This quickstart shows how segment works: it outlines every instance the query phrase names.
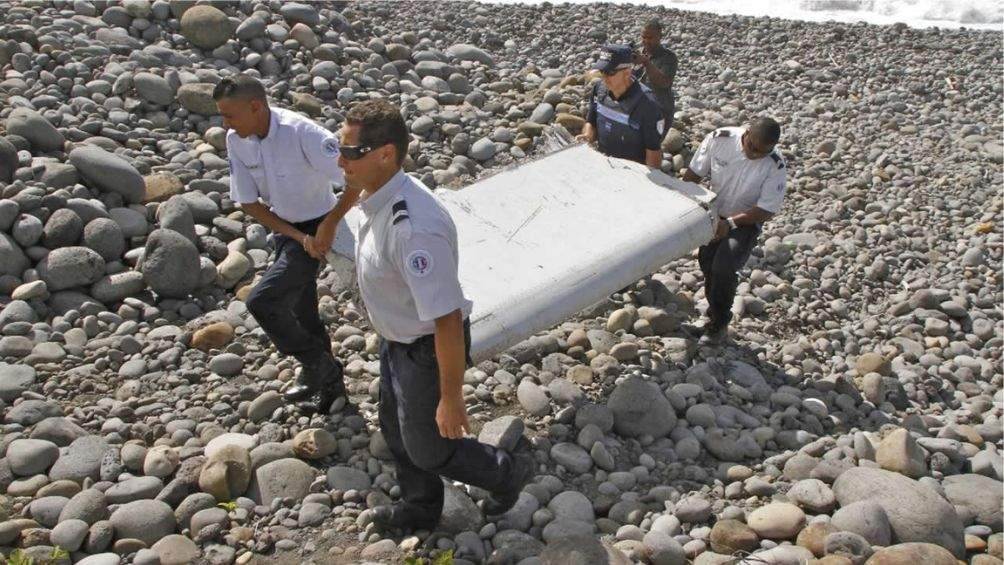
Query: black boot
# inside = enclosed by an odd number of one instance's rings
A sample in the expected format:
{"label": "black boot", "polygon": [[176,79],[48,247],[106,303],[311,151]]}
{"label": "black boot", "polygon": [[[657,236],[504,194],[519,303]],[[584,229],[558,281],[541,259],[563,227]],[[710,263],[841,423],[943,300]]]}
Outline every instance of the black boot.
{"label": "black boot", "polygon": [[512,465],[510,479],[504,490],[493,492],[483,503],[482,510],[486,516],[491,517],[502,515],[511,509],[517,502],[524,486],[534,477],[536,465],[533,458],[532,448],[529,442],[525,437],[521,437],[517,442],[511,453]]}
{"label": "black boot", "polygon": [[283,395],[286,400],[292,403],[300,402],[309,399],[319,391],[318,380],[317,375],[305,364],[304,364],[298,377],[295,383],[290,386],[284,391]]}
{"label": "black boot", "polygon": [[400,502],[394,504],[378,506],[373,509],[373,522],[379,528],[385,530],[391,529],[412,530],[433,530],[439,522],[439,516],[432,516],[429,512],[409,504]]}
{"label": "black boot", "polygon": [[324,376],[320,382],[320,391],[318,396],[317,411],[322,414],[326,414],[330,412],[332,405],[340,398],[344,396],[346,399],[345,405],[349,404],[346,388],[344,383],[343,368],[341,362],[328,355],[328,361],[325,365],[325,371]]}

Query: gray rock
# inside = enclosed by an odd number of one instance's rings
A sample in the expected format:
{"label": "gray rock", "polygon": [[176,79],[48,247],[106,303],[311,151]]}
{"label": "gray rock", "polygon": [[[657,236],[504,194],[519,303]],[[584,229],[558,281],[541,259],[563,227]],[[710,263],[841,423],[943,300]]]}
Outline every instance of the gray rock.
{"label": "gray rock", "polygon": [[287,2],[282,4],[280,11],[283,18],[291,25],[301,23],[310,26],[316,26],[320,21],[320,17],[315,6],[309,4],[297,2]]}
{"label": "gray rock", "polygon": [[964,555],[963,525],[951,504],[929,488],[918,482],[899,474],[879,469],[857,467],[844,472],[834,483],[833,490],[840,505],[846,506],[856,502],[870,500],[880,505],[885,511],[890,523],[894,540],[898,542],[926,542],[941,545],[960,557]]}
{"label": "gray rock", "polygon": [[30,426],[39,422],[46,418],[54,416],[58,416],[62,414],[62,410],[59,404],[54,401],[46,401],[34,399],[30,399],[21,402],[9,409],[5,415],[5,421],[9,423],[16,423],[25,426]]}
{"label": "gray rock", "polygon": [[653,565],[686,565],[688,562],[687,555],[682,545],[672,537],[662,533],[649,531],[641,541],[646,550],[649,556],[649,562]]}
{"label": "gray rock", "polygon": [[826,555],[837,555],[846,557],[856,564],[863,564],[873,553],[870,542],[854,532],[835,532],[826,536],[824,543],[824,550]]}
{"label": "gray rock", "polygon": [[541,416],[550,412],[550,404],[546,395],[541,387],[529,379],[523,379],[517,388],[517,398],[522,408],[532,415],[537,416]]}
{"label": "gray rock", "polygon": [[[17,149],[10,141],[5,138],[0,138],[0,182],[8,183],[13,180],[14,171],[17,169],[19,160],[17,153]],[[10,225],[5,226],[3,219],[3,213],[0,211],[0,231],[5,231]]]}
{"label": "gray rock", "polygon": [[257,423],[269,419],[274,411],[283,406],[285,403],[281,396],[275,391],[266,391],[253,400],[248,408],[248,419]]}
{"label": "gray rock", "polygon": [[863,500],[846,505],[835,512],[831,519],[831,524],[839,529],[855,533],[863,537],[873,545],[884,546],[890,545],[892,536],[891,526],[885,511],[881,505],[873,501]]}
{"label": "gray rock", "polygon": [[0,275],[11,275],[20,277],[25,269],[29,267],[29,260],[16,241],[5,233],[0,232]]}
{"label": "gray rock", "polygon": [[223,353],[215,356],[210,360],[209,369],[213,372],[222,376],[234,376],[240,374],[243,369],[244,361],[242,357],[233,353]]}
{"label": "gray rock", "polygon": [[712,514],[712,507],[710,502],[704,498],[699,496],[690,496],[677,503],[674,514],[681,521],[687,523],[702,523],[708,520]]}
{"label": "gray rock", "polygon": [[182,85],[177,92],[177,98],[179,103],[187,110],[201,115],[208,116],[218,115],[219,111],[215,101],[212,96],[214,85],[205,83],[191,83]]}
{"label": "gray rock", "polygon": [[70,499],[62,496],[44,496],[37,498],[29,504],[28,508],[31,518],[46,528],[52,528],[58,523],[58,519],[61,512]]}
{"label": "gray rock", "polygon": [[87,431],[77,424],[62,416],[52,416],[39,421],[31,432],[30,437],[33,439],[40,439],[50,441],[58,446],[63,447],[70,445],[73,441],[88,435]]}
{"label": "gray rock", "polygon": [[61,150],[65,141],[64,136],[47,120],[43,116],[31,109],[22,107],[18,107],[13,109],[8,117],[6,127],[7,133],[20,136],[28,140],[35,149],[45,152]]}
{"label": "gray rock", "polygon": [[148,499],[154,499],[161,491],[164,487],[164,483],[160,478],[151,476],[143,476],[139,477],[134,477],[113,485],[105,491],[106,500],[111,504],[123,504],[139,500]]}
{"label": "gray rock", "polygon": [[445,54],[454,59],[462,61],[472,61],[481,63],[489,67],[494,66],[493,58],[485,51],[475,46],[468,44],[454,44],[446,49]]}
{"label": "gray rock", "polygon": [[577,491],[567,490],[556,495],[549,501],[547,507],[554,515],[556,519],[570,520],[591,523],[595,520],[595,515],[592,503],[585,495]]}
{"label": "gray rock", "polygon": [[109,217],[118,225],[121,230],[123,237],[128,238],[148,235],[149,225],[144,215],[130,208],[113,208],[108,213]]}
{"label": "gray rock", "polygon": [[13,227],[11,234],[19,245],[25,249],[36,244],[41,238],[44,232],[44,225],[38,217],[27,214],[23,214],[18,218]]}
{"label": "gray rock", "polygon": [[90,293],[96,300],[108,304],[119,302],[130,296],[140,293],[145,287],[145,281],[142,273],[135,271],[127,271],[103,277],[91,286]]}
{"label": "gray rock", "polygon": [[28,476],[43,473],[49,469],[59,456],[59,448],[53,443],[45,440],[27,439],[18,439],[11,442],[7,448],[6,455],[12,471],[17,475]]}
{"label": "gray rock", "polygon": [[199,558],[201,553],[198,546],[190,538],[177,534],[172,534],[165,537],[154,544],[151,549],[157,556],[159,565],[184,565],[199,562]]}
{"label": "gray rock", "polygon": [[56,291],[93,284],[103,276],[105,269],[105,262],[98,253],[85,247],[72,246],[52,250],[36,267],[40,278],[46,282],[47,288],[51,291]]}
{"label": "gray rock", "polygon": [[139,96],[148,102],[156,105],[165,106],[171,104],[174,100],[174,90],[168,81],[163,77],[147,72],[139,72],[133,78],[133,83]]}
{"label": "gray rock", "polygon": [[19,299],[15,299],[5,305],[0,312],[0,328],[8,324],[16,322],[22,322],[31,324],[37,321],[37,317],[34,310],[29,303]]}
{"label": "gray rock", "polygon": [[202,49],[211,50],[222,45],[232,38],[235,32],[235,26],[223,12],[215,7],[206,5],[199,5],[186,10],[181,19],[181,34],[194,45]]}
{"label": "gray rock", "polygon": [[108,518],[108,504],[104,493],[93,488],[83,490],[73,496],[62,510],[59,516],[59,521],[74,520],[81,520],[89,525]]}
{"label": "gray rock", "polygon": [[[20,211],[20,207],[18,203],[9,199],[0,199],[0,232],[8,232],[17,218]],[[1,137],[0,140],[7,141]]]}
{"label": "gray rock", "polygon": [[300,528],[316,526],[320,525],[331,513],[331,509],[326,505],[318,503],[304,503],[300,509],[298,519],[298,524]]}
{"label": "gray rock", "polygon": [[157,218],[160,228],[172,230],[184,236],[194,244],[197,240],[194,217],[186,199],[180,195],[175,195],[159,206],[157,210]]}
{"label": "gray rock", "polygon": [[975,515],[977,524],[988,526],[995,532],[1000,532],[1002,528],[1002,508],[1004,508],[1004,485],[1001,481],[977,474],[965,474],[946,477],[942,482],[946,498],[955,506],[969,508]]}
{"label": "gray rock", "polygon": [[54,211],[45,224],[42,239],[43,245],[51,249],[75,245],[81,238],[84,226],[80,217],[70,209],[65,208]]}
{"label": "gray rock", "polygon": [[235,34],[237,39],[245,41],[253,39],[258,37],[262,37],[265,33],[267,23],[260,17],[254,15],[243,20],[237,28]]}
{"label": "gray rock", "polygon": [[74,441],[53,465],[49,473],[49,478],[54,481],[66,479],[81,482],[87,478],[97,481],[99,477],[100,465],[105,453],[110,448],[103,438],[95,436],[85,436]]}
{"label": "gray rock", "polygon": [[589,453],[584,450],[581,446],[573,443],[564,442],[556,444],[551,448],[550,453],[551,458],[557,463],[563,466],[570,471],[577,474],[582,474],[587,472],[592,468],[593,460]]}
{"label": "gray rock", "polygon": [[273,499],[289,497],[295,499],[301,499],[309,492],[309,488],[316,476],[316,472],[310,465],[298,459],[289,458],[277,460],[259,467],[256,471],[251,485],[249,489],[249,497],[259,504],[270,505]]}
{"label": "gray rock", "polygon": [[472,530],[477,532],[485,522],[481,511],[472,499],[463,491],[452,484],[444,482],[444,501],[442,513],[437,529],[453,533]]}
{"label": "gray rock", "polygon": [[199,254],[194,244],[183,236],[171,230],[158,229],[153,231],[147,239],[142,266],[144,279],[149,287],[160,296],[174,298],[183,298],[195,290],[199,281],[199,271],[200,265]]}
{"label": "gray rock", "polygon": [[36,374],[36,370],[32,367],[24,365],[13,365],[0,362],[0,400],[10,403],[19,397],[35,383]]}
{"label": "gray rock", "polygon": [[329,489],[335,489],[344,491],[349,490],[365,491],[370,489],[371,485],[370,479],[366,472],[354,468],[343,466],[336,466],[328,469],[327,476],[327,482]]}
{"label": "gray rock", "polygon": [[94,145],[80,145],[70,152],[69,159],[89,185],[102,191],[120,194],[127,203],[141,203],[145,195],[145,184],[143,178],[133,165],[121,157]]}
{"label": "gray rock", "polygon": [[[98,253],[106,262],[114,261],[120,259],[125,250],[125,232],[115,220],[108,218],[97,218],[87,223],[83,230],[83,245]],[[135,235],[145,235],[145,219],[144,222],[144,233]]]}
{"label": "gray rock", "polygon": [[530,116],[529,121],[540,124],[547,124],[553,119],[555,112],[554,106],[546,102],[542,102],[534,109]]}
{"label": "gray rock", "polygon": [[619,384],[611,395],[607,404],[614,416],[614,427],[619,434],[630,437],[649,435],[657,438],[665,436],[676,424],[676,417],[671,405],[658,386],[637,377],[630,377]]}
{"label": "gray rock", "polygon": [[177,526],[175,517],[170,507],[166,503],[156,500],[138,500],[118,507],[112,514],[110,519],[118,539],[128,538],[141,540],[149,546],[166,536],[175,533]]}
{"label": "gray rock", "polygon": [[480,431],[478,438],[480,442],[507,450],[511,450],[519,439],[523,436],[524,426],[522,419],[511,415],[497,418],[485,424]]}
{"label": "gray rock", "polygon": [[51,530],[50,537],[51,543],[69,552],[75,552],[80,548],[89,530],[89,524],[81,520],[72,519],[70,520],[62,521]]}
{"label": "gray rock", "polygon": [[496,150],[494,142],[490,139],[486,137],[483,137],[474,142],[468,152],[470,158],[480,162],[486,161],[494,157]]}

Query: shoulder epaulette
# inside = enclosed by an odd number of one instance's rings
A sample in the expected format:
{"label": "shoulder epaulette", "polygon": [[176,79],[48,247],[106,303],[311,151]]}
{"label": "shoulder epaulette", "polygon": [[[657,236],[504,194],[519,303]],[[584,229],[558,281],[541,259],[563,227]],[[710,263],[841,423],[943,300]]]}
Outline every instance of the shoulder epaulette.
{"label": "shoulder epaulette", "polygon": [[716,130],[714,134],[714,137],[718,138],[719,137],[730,137],[732,136],[732,132],[730,130],[723,128]]}
{"label": "shoulder epaulette", "polygon": [[404,220],[409,219],[406,200],[401,200],[396,202],[392,206],[392,225],[395,225]]}
{"label": "shoulder epaulette", "polygon": [[778,169],[782,169],[786,166],[784,162],[779,155],[775,152],[772,152],[769,154],[778,166]]}

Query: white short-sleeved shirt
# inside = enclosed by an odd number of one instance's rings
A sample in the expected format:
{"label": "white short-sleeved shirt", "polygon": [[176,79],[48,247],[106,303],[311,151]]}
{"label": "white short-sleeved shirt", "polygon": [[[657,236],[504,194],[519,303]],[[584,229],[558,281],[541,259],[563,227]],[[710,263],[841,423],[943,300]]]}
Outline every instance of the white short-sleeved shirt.
{"label": "white short-sleeved shirt", "polygon": [[688,168],[698,176],[706,177],[710,174],[711,190],[717,194],[716,207],[719,215],[726,217],[746,211],[755,206],[771,213],[779,213],[786,190],[786,170],[785,162],[776,149],[761,159],[751,160],[742,152],[741,139],[747,128],[725,127],[716,130],[705,137]]}
{"label": "white short-sleeved shirt", "polygon": [[464,318],[470,314],[473,303],[465,297],[458,279],[459,260],[456,227],[448,212],[429,189],[401,170],[385,184],[359,203],[363,217],[356,236],[356,265],[359,289],[373,328],[387,340],[409,344],[422,336],[434,334],[436,319],[461,308]]}
{"label": "white short-sleeved shirt", "polygon": [[263,201],[277,215],[288,222],[301,222],[319,217],[330,211],[337,201],[332,185],[344,185],[344,173],[338,165],[339,143],[337,136],[311,120],[293,111],[271,107],[270,130],[264,140],[253,135],[243,139],[232,129],[226,139],[230,170],[230,197],[239,205]]}

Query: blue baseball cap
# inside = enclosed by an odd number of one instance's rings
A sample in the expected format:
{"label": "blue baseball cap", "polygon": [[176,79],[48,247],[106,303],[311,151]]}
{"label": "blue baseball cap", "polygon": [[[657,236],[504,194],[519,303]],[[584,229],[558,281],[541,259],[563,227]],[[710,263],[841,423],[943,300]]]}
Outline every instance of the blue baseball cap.
{"label": "blue baseball cap", "polygon": [[625,45],[614,44],[603,46],[599,60],[593,65],[593,69],[598,70],[604,73],[611,73],[618,70],[631,67],[633,59],[633,50],[631,46]]}

